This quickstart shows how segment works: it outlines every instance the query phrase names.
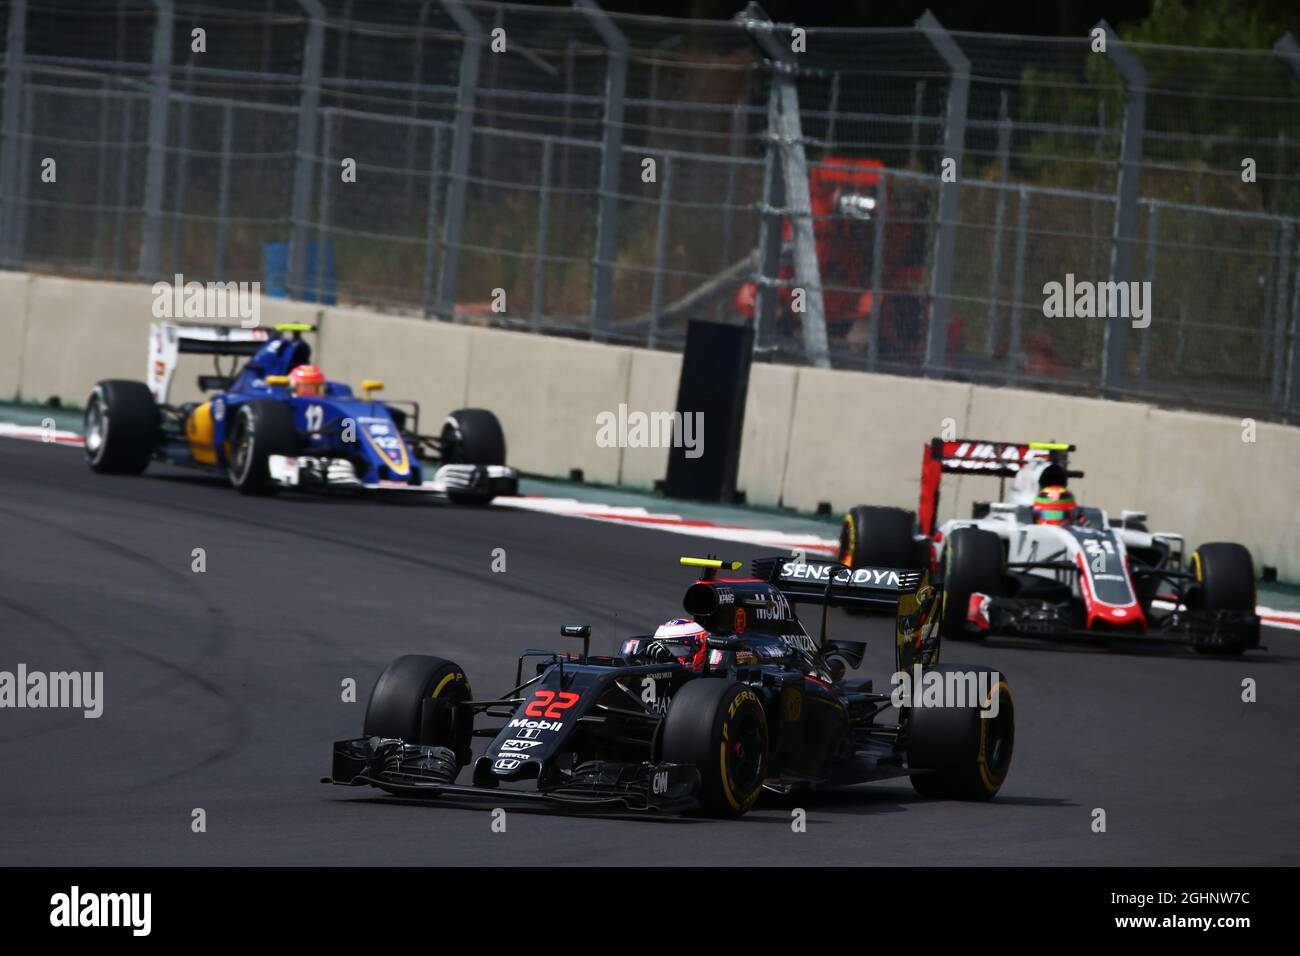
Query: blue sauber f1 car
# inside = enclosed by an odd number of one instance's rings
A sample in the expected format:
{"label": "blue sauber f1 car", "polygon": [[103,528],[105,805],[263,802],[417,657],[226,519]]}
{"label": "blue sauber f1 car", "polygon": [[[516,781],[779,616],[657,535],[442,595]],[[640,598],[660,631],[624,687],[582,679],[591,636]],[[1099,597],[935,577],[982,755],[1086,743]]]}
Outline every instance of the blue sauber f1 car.
{"label": "blue sauber f1 car", "polygon": [[[271,329],[166,321],[151,325],[149,381],[107,380],[95,384],[85,407],[85,452],[91,468],[102,473],[141,474],[152,460],[225,474],[236,489],[244,494],[272,494],[283,488],[347,492],[414,491],[443,496],[455,502],[483,505],[496,496],[517,493],[517,472],[505,466],[505,440],[498,418],[486,409],[461,409],[447,416],[437,437],[419,434],[419,405],[409,401],[379,401],[371,396],[384,387],[380,380],[362,381],[363,396],[358,398],[344,382],[327,381],[311,363],[311,348],[301,334],[316,331],[312,325],[281,325]],[[200,403],[168,404],[167,396],[180,354],[214,355],[215,375],[199,375],[199,388],[213,397]],[[436,459],[439,465],[430,479],[421,459]],[[222,358],[231,360],[223,374]]]}

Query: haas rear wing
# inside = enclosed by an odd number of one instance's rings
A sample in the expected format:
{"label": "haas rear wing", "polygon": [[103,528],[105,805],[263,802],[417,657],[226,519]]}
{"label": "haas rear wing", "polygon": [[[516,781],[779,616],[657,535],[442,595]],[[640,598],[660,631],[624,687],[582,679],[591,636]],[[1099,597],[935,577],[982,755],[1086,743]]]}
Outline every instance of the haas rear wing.
{"label": "haas rear wing", "polygon": [[933,535],[937,518],[941,478],[944,473],[1013,478],[1026,466],[1042,462],[1058,467],[1060,473],[1049,482],[1064,484],[1068,478],[1083,477],[1083,472],[1068,469],[1068,454],[1076,449],[1072,444],[1052,442],[1000,442],[960,438],[949,440],[935,438],[925,445],[922,463],[921,490],[918,517],[921,532],[927,536]]}
{"label": "haas rear wing", "polygon": [[[753,561],[752,572],[755,577],[766,579],[775,586],[793,603],[821,603],[824,609],[839,607],[892,611],[896,614],[895,643],[897,671],[908,671],[915,665],[932,666],[938,662],[941,621],[945,603],[942,588],[930,584],[928,570],[857,567],[851,569],[834,562],[812,562],[781,558],[767,558]],[[826,624],[823,618],[823,643]]]}

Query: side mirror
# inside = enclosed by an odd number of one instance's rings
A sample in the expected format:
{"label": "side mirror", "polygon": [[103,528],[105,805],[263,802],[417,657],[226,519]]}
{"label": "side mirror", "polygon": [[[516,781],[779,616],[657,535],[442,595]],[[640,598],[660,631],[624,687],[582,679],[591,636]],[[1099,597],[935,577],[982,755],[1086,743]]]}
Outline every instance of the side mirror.
{"label": "side mirror", "polygon": [[706,646],[710,649],[729,651],[734,651],[743,647],[744,643],[742,639],[732,636],[717,636],[711,635],[706,638]]}
{"label": "side mirror", "polygon": [[561,635],[565,637],[578,638],[583,641],[583,652],[582,656],[584,660],[589,656],[589,641],[591,633],[591,629],[589,625],[570,624],[561,626]]}

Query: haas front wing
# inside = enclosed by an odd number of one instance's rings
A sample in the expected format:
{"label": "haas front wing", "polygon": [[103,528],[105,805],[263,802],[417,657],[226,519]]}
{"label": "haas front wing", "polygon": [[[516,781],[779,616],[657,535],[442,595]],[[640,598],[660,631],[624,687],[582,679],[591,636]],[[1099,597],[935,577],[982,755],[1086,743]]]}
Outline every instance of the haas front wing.
{"label": "haas front wing", "polygon": [[[691,675],[678,665],[614,666],[556,662],[522,697],[499,701],[470,701],[456,705],[452,723],[462,745],[454,748],[373,736],[336,742],[331,775],[325,782],[354,786],[369,785],[403,797],[470,797],[534,801],[579,808],[679,811],[697,806],[701,775],[694,766],[654,761],[652,755],[663,712],[675,689]],[[469,737],[489,735],[497,730],[487,749],[467,768]],[[503,727],[475,731],[472,727],[474,713],[507,719]],[[471,773],[471,783],[456,783],[465,768]],[[514,705],[513,714],[495,709]]]}

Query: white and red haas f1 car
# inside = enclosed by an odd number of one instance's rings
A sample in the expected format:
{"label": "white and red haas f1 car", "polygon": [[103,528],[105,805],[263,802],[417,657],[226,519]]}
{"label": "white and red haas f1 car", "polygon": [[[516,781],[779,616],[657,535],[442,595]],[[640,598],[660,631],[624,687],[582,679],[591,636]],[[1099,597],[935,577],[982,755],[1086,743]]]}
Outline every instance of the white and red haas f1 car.
{"label": "white and red haas f1 car", "polygon": [[[918,511],[859,505],[843,519],[840,543],[841,561],[850,566],[928,567],[944,580],[947,605],[944,617],[945,637],[975,639],[1002,634],[1091,643],[1140,642],[1188,645],[1202,653],[1237,654],[1261,646],[1254,569],[1250,552],[1239,543],[1203,543],[1186,561],[1183,535],[1147,530],[1145,513],[1124,510],[1116,521],[1102,509],[1076,503],[1067,482],[1084,474],[1068,467],[1073,445],[1049,442],[1014,443],[935,438],[924,446],[920,500]],[[937,521],[940,486],[943,474],[979,475],[1000,478],[1000,500],[974,502],[971,518]]]}

